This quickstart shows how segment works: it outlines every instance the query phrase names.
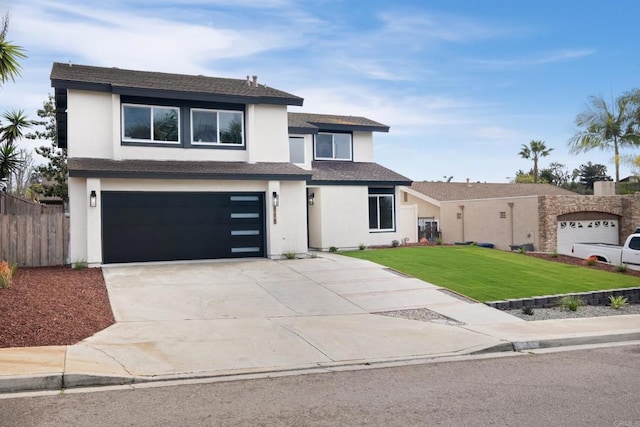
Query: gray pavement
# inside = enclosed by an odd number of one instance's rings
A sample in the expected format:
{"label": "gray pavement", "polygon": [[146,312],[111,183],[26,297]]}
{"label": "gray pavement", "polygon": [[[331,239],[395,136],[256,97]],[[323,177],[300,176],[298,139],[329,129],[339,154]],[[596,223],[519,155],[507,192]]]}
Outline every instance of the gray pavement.
{"label": "gray pavement", "polygon": [[[66,388],[81,386],[136,383],[161,380],[223,376],[312,369],[319,370],[359,364],[427,359],[491,352],[623,340],[640,339],[640,316],[616,316],[600,318],[527,322],[485,305],[457,298],[429,283],[399,275],[374,263],[331,254],[323,254],[316,258],[276,261],[264,259],[105,266],[103,271],[116,324],[74,345],[31,348],[0,349],[0,392]],[[460,322],[456,325],[402,319],[372,313],[412,308],[426,308]]]}

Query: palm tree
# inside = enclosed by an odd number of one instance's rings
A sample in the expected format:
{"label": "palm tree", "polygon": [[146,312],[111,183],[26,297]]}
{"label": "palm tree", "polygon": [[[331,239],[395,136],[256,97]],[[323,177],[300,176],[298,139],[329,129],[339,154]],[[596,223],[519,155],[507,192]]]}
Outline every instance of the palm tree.
{"label": "palm tree", "polygon": [[24,49],[6,40],[7,30],[8,32],[9,16],[7,13],[2,19],[2,26],[0,30],[0,86],[8,80],[15,81],[15,77],[20,76],[21,67],[17,60],[27,58],[24,53]]}
{"label": "palm tree", "polygon": [[549,155],[553,148],[547,148],[544,141],[534,140],[529,142],[529,146],[522,144],[522,148],[519,154],[522,158],[528,159],[532,159],[534,163],[533,172],[533,177],[534,183],[537,183],[539,174],[538,171],[538,162],[540,157],[545,157]]}
{"label": "palm tree", "polygon": [[24,110],[14,110],[3,113],[1,117],[7,124],[3,126],[0,126],[0,142],[5,142],[10,145],[12,145],[18,140],[24,136],[24,130],[34,125],[34,121],[30,120],[25,113]]}
{"label": "palm tree", "polygon": [[633,97],[628,94],[619,97],[609,106],[602,96],[593,96],[589,97],[586,110],[576,116],[575,122],[578,128],[575,134],[569,141],[570,151],[575,154],[589,151],[593,149],[608,150],[613,150],[614,154],[615,174],[615,186],[616,194],[619,194],[619,184],[620,178],[619,174],[620,156],[620,148],[639,146],[640,142],[640,136],[635,131],[637,124],[635,115]]}
{"label": "palm tree", "polygon": [[15,170],[21,166],[23,162],[21,154],[17,147],[17,146],[5,142],[5,143],[0,144],[0,179],[6,178]]}

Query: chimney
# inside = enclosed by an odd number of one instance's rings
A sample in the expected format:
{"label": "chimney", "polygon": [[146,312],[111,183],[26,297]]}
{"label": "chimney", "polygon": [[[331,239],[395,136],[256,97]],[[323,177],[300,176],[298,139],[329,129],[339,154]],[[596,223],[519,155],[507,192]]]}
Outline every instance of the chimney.
{"label": "chimney", "polygon": [[248,74],[246,77],[246,82],[247,86],[251,86],[250,76]]}
{"label": "chimney", "polygon": [[253,85],[254,87],[258,87],[258,76],[256,75],[254,75],[252,76],[253,80]]}

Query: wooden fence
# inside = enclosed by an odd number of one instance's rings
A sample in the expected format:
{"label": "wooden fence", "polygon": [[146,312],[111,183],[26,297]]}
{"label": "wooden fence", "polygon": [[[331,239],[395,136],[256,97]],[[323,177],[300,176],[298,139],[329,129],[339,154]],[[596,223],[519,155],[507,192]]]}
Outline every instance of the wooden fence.
{"label": "wooden fence", "polygon": [[6,260],[19,266],[41,266],[62,265],[67,263],[69,240],[69,219],[62,206],[55,206],[39,204],[5,193],[0,192],[0,260]]}

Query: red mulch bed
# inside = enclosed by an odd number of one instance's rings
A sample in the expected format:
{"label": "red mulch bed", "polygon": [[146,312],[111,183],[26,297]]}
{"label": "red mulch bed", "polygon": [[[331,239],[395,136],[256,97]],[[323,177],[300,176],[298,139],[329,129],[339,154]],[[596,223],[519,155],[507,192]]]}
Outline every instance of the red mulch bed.
{"label": "red mulch bed", "polygon": [[[613,265],[599,262],[592,266],[588,265],[585,260],[578,258],[565,255],[559,255],[555,258],[548,254],[542,253],[528,252],[526,255],[554,262],[557,262],[585,267],[595,269],[611,272],[618,272],[618,267]],[[618,273],[627,275],[640,277],[640,271],[628,269],[623,273]]]}
{"label": "red mulch bed", "polygon": [[67,267],[57,267],[19,268],[13,279],[12,286],[8,289],[0,289],[0,348],[58,345],[70,345],[78,342],[115,323],[108,297],[101,269],[97,268],[88,268],[76,270]]}

